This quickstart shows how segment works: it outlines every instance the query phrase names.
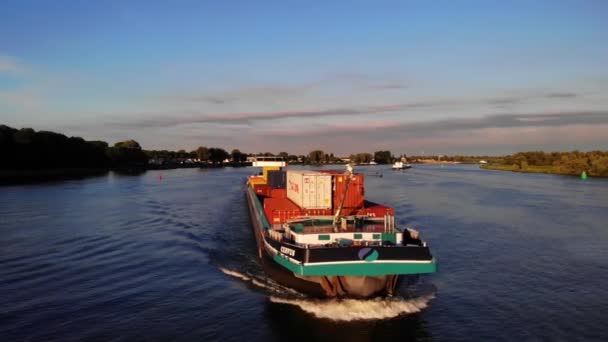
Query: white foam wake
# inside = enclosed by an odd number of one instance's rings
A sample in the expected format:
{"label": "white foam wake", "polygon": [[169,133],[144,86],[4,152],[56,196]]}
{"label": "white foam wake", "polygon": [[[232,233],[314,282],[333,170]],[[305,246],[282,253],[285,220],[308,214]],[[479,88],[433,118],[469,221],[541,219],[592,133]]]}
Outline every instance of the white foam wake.
{"label": "white foam wake", "polygon": [[313,315],[316,317],[338,321],[375,320],[391,318],[406,314],[416,313],[427,307],[429,302],[434,298],[434,294],[411,299],[395,298],[380,298],[364,300],[354,299],[335,299],[327,300],[295,299],[281,298],[272,296],[270,300],[275,303],[287,304],[297,306],[304,311]]}
{"label": "white foam wake", "polygon": [[251,279],[250,277],[235,271],[230,270],[223,268],[220,267],[219,269],[225,274],[233,277],[241,279],[245,281],[250,281]]}
{"label": "white foam wake", "polygon": [[[432,293],[409,299],[405,299],[400,297],[368,299],[329,299],[325,300],[304,298],[305,296],[294,290],[283,286],[275,282],[268,278],[263,278],[250,274],[245,274],[220,267],[219,269],[225,274],[238,279],[242,280],[255,286],[269,291],[279,296],[271,295],[270,298],[271,302],[296,306],[304,311],[313,315],[318,318],[328,319],[338,321],[376,320],[393,318],[402,315],[415,313],[423,310],[434,297]],[[295,294],[298,298],[293,298]]]}
{"label": "white foam wake", "polygon": [[239,272],[232,270],[227,269],[220,267],[219,269],[225,274],[242,280],[247,282],[259,288],[271,291],[275,293],[282,294],[287,294],[291,295],[304,296],[297,291],[283,286],[267,278],[261,278],[254,275],[248,274],[243,274]]}

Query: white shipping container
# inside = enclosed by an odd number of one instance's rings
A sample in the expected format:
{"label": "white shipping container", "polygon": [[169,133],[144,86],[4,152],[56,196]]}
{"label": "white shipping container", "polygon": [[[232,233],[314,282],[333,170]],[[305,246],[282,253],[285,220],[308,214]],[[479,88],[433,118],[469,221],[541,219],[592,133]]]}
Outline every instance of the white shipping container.
{"label": "white shipping container", "polygon": [[287,198],[299,206],[304,209],[332,209],[332,175],[318,172],[302,170],[287,170]]}

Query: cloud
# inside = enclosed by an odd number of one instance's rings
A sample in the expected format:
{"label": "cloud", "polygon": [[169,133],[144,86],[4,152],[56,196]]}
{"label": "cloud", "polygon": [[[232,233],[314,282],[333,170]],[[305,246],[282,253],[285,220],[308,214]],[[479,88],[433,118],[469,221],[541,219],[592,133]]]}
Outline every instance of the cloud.
{"label": "cloud", "polygon": [[255,103],[275,103],[280,100],[302,97],[312,94],[323,94],[330,90],[343,89],[363,91],[376,90],[396,90],[409,88],[393,75],[374,75],[362,73],[351,72],[330,74],[315,80],[299,84],[269,84],[253,85],[220,91],[202,92],[192,91],[188,94],[179,94],[159,97],[164,101],[179,103],[203,102],[218,105],[242,103],[248,104]]}
{"label": "cloud", "polygon": [[492,98],[485,101],[487,104],[498,105],[510,105],[522,103],[530,100],[537,99],[562,99],[575,98],[581,95],[573,92],[534,92],[532,93],[513,96],[499,97]]}
{"label": "cloud", "polygon": [[[109,124],[115,127],[162,127],[209,123],[224,125],[251,125],[257,122],[274,121],[295,118],[301,118],[316,119],[322,117],[333,117],[363,115],[371,116],[384,113],[398,112],[423,108],[452,107],[469,104],[473,105],[478,104],[480,100],[465,102],[467,101],[445,100],[440,100],[417,101],[393,104],[352,106],[318,109],[308,109],[256,112],[212,113],[176,111],[169,113],[159,113],[143,112],[138,114],[142,119],[117,119]],[[577,96],[573,93],[544,93],[533,95],[514,97],[501,97],[483,100],[480,103],[493,104],[515,104],[531,98],[565,98]],[[200,100],[211,101],[219,104],[229,100],[223,97],[201,97]],[[276,91],[272,88],[257,88],[259,92],[263,93]]]}
{"label": "cloud", "polygon": [[27,73],[28,69],[14,58],[9,56],[4,55],[0,55],[0,74],[21,75]]}
{"label": "cloud", "polygon": [[573,98],[578,96],[578,94],[570,92],[557,92],[553,93],[549,93],[544,96],[547,98]]}
{"label": "cloud", "polygon": [[[303,153],[312,149],[318,148],[339,153],[348,153],[386,148],[411,152],[420,147],[428,151],[433,148],[444,153],[473,153],[477,151],[491,153],[512,153],[515,145],[520,148],[559,149],[593,149],[608,144],[608,139],[604,133],[608,127],[608,111],[594,111],[538,113],[506,113],[473,118],[457,118],[418,122],[407,122],[386,119],[378,120],[372,117],[366,122],[343,119],[330,122],[316,120],[304,125],[261,125],[253,129],[247,125],[217,126],[210,125],[200,126],[177,126],[161,127],[157,121],[148,122],[149,126],[130,126],[124,134],[140,134],[143,138],[145,132],[164,132],[160,135],[169,140],[154,138],[150,141],[159,148],[174,141],[188,142],[193,147],[201,144],[236,147],[249,151],[258,150],[271,150],[278,145],[294,153]],[[277,115],[281,117],[289,117],[290,113],[261,113],[260,116]],[[328,111],[312,112],[313,115],[327,115]],[[586,128],[589,132],[588,136],[584,133]],[[298,116],[304,112],[295,112]],[[252,119],[246,116],[242,120]],[[382,108],[387,110],[395,107]]]}
{"label": "cloud", "polygon": [[608,111],[592,111],[588,112],[549,113],[535,114],[507,114],[491,115],[478,118],[459,118],[420,122],[378,126],[366,123],[353,125],[345,124],[335,125],[322,129],[307,130],[303,129],[288,131],[284,134],[279,131],[272,131],[275,136],[292,136],[297,135],[311,137],[321,137],[331,133],[333,135],[350,135],[354,134],[372,136],[395,137],[406,136],[410,137],[415,136],[419,137],[448,132],[461,131],[468,131],[492,128],[552,127],[574,125],[597,125],[608,124]]}
{"label": "cloud", "polygon": [[407,109],[428,107],[443,104],[438,100],[437,102],[416,102],[400,104],[335,108],[325,109],[308,109],[288,111],[260,112],[247,112],[220,114],[210,114],[194,113],[173,117],[169,115],[150,113],[140,113],[139,115],[148,117],[129,121],[123,120],[116,120],[110,123],[115,127],[137,127],[141,128],[150,127],[161,127],[207,123],[211,123],[228,125],[243,124],[250,125],[257,121],[279,120],[291,118],[314,118],[334,116],[347,116],[364,114],[369,115],[390,112],[394,112]]}
{"label": "cloud", "polygon": [[285,99],[305,95],[315,89],[320,84],[314,83],[298,85],[269,85],[245,87],[222,91],[209,93],[195,94],[197,93],[162,96],[159,98],[164,102],[168,101],[174,103],[182,104],[197,103],[208,103],[214,105],[220,105],[242,103],[249,104],[256,103],[273,102],[278,98]]}
{"label": "cloud", "polygon": [[405,85],[400,83],[383,83],[385,84],[380,84],[372,87],[378,89],[395,90],[401,89],[405,89],[409,88]]}
{"label": "cloud", "polygon": [[4,104],[13,107],[32,112],[40,110],[43,106],[43,101],[41,95],[37,92],[33,90],[26,88],[21,89],[6,91],[0,91],[0,105]]}

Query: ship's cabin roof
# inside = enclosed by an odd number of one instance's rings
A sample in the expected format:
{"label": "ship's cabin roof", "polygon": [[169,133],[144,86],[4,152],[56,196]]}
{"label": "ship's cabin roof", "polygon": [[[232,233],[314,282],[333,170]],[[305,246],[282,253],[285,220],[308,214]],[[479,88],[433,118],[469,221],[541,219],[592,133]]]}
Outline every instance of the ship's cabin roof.
{"label": "ship's cabin roof", "polygon": [[303,219],[291,221],[285,224],[294,234],[310,234],[329,233],[337,231],[342,232],[347,232],[358,233],[362,232],[375,233],[387,232],[387,228],[384,223],[384,220],[380,219],[379,219],[353,217],[339,220],[335,226],[332,219],[322,218],[315,218]]}

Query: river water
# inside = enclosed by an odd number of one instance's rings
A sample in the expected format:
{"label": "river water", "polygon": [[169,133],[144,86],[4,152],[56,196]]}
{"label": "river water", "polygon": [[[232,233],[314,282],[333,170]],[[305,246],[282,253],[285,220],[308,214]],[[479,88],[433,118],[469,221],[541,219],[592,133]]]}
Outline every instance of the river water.
{"label": "river water", "polygon": [[142,340],[157,341],[171,340],[198,341],[348,340],[352,341],[391,340],[453,341],[458,340],[510,341],[517,340],[608,340],[608,179],[590,179],[481,170],[471,165],[444,166],[419,164],[406,172],[393,171],[381,166],[360,167],[358,171],[370,174],[381,173],[383,177],[366,177],[366,198],[395,206],[398,224],[419,230],[439,262],[439,272],[423,279],[417,287],[402,286],[399,297],[389,299],[330,301],[311,300],[266,278],[257,262],[244,193],[244,178],[258,170],[251,168],[230,169],[150,171],[136,177],[113,174],[81,180],[0,188],[0,341]]}

